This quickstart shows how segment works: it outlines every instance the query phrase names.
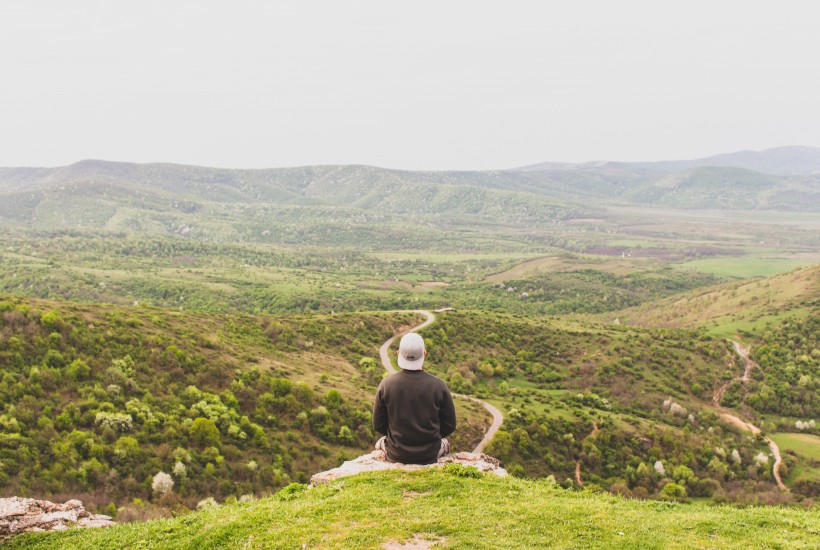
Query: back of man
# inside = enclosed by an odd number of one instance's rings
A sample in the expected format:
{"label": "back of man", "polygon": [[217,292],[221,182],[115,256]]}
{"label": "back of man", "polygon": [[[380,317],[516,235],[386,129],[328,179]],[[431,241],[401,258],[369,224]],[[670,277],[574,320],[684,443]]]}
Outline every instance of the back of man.
{"label": "back of man", "polygon": [[449,451],[449,443],[444,439],[455,430],[456,424],[455,410],[451,394],[445,382],[421,369],[426,354],[423,341],[416,333],[410,333],[402,339],[399,350],[399,365],[403,369],[380,382],[373,408],[373,425],[375,430],[386,436],[376,445],[387,453],[389,459],[397,462],[423,464],[433,463],[442,455]]}

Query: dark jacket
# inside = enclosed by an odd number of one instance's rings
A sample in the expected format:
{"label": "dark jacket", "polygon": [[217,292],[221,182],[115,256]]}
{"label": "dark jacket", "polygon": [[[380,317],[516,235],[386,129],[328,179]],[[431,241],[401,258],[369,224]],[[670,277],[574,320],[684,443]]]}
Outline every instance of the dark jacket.
{"label": "dark jacket", "polygon": [[402,463],[428,464],[436,462],[442,439],[454,432],[456,425],[456,417],[452,397],[446,383],[439,378],[423,371],[410,371],[402,370],[384,379],[380,384],[377,392],[373,409],[373,426],[375,431],[386,436],[385,448],[390,459]]}

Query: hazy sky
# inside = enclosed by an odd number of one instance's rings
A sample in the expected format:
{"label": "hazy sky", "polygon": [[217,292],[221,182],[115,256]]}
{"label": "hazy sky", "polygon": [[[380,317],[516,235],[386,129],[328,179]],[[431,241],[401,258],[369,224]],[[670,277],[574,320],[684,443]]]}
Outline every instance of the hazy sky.
{"label": "hazy sky", "polygon": [[813,1],[511,1],[236,1],[0,1],[0,166],[57,166],[88,158],[142,162],[158,161],[228,167],[273,167],[312,164],[360,163],[407,169],[474,169],[505,168],[544,161],[621,160],[660,160],[787,145],[820,146],[820,5]]}

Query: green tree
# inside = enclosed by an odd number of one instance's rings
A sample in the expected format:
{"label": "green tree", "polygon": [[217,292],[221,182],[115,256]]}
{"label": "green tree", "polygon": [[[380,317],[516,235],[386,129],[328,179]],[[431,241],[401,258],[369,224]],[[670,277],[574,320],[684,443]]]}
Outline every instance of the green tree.
{"label": "green tree", "polygon": [[221,443],[220,433],[214,421],[206,418],[199,417],[194,420],[190,429],[190,436],[193,442],[200,447],[219,447]]}

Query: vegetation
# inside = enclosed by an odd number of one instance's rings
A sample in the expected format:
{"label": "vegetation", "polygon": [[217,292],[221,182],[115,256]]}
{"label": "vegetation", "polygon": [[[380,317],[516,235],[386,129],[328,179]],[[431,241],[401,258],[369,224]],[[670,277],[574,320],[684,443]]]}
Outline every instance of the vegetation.
{"label": "vegetation", "polygon": [[661,548],[678,547],[749,548],[751,535],[755,546],[765,547],[814,548],[820,523],[817,513],[793,508],[733,507],[636,500],[621,497],[565,490],[547,481],[533,481],[484,475],[480,477],[459,475],[455,472],[429,470],[416,472],[388,472],[364,474],[306,491],[301,487],[290,487],[271,498],[221,506],[176,518],[93,530],[74,530],[57,534],[30,534],[8,542],[8,548],[46,549],[53,548],[210,548],[225,547],[292,548],[320,546],[324,548],[379,548],[387,542],[437,541],[449,548]]}
{"label": "vegetation", "polygon": [[[137,498],[171,509],[185,505],[190,508],[207,495],[219,499],[270,491],[331,467],[368,449],[376,439],[370,424],[371,399],[382,373],[370,363],[378,345],[411,317],[406,314],[368,314],[284,319],[188,315],[144,308],[85,307],[14,299],[0,302],[0,402],[0,486],[4,495],[76,495],[93,508],[120,506]],[[462,408],[463,429],[453,443],[464,448],[480,439],[485,414]],[[171,476],[172,490],[157,490],[157,474]]]}
{"label": "vegetation", "polygon": [[[414,173],[357,166],[248,171],[87,161],[57,170],[0,168],[0,494],[58,499],[81,498],[91,510],[113,513],[120,522],[205,510],[164,524],[124,527],[106,533],[68,534],[67,541],[129,547],[145,539],[160,547],[189,536],[191,546],[267,536],[284,543],[366,546],[428,532],[460,546],[509,545],[512,540],[559,545],[739,545],[749,524],[773,545],[784,544],[778,516],[756,510],[732,511],[745,528],[726,523],[727,510],[682,504],[694,499],[717,503],[814,505],[819,493],[817,453],[820,270],[817,177],[808,169],[778,176],[760,165],[687,163],[534,167],[518,171]],[[418,317],[389,310],[450,309],[423,333],[429,347],[428,366],[456,391],[481,396],[505,411],[505,423],[488,449],[515,475],[542,481],[476,479],[475,472],[450,468],[443,472],[358,479],[304,493],[307,476],[368,450],[374,440],[369,417],[373,391],[384,373],[376,356],[379,344]],[[465,528],[431,520],[441,498],[392,500],[397,486],[428,486],[465,510],[490,501],[497,516]],[[766,440],[725,424],[715,401],[766,430],[783,448],[782,474],[791,492],[776,489]],[[480,439],[489,417],[478,405],[460,401],[454,448],[468,450]],[[532,522],[555,524],[559,506],[571,511],[565,521],[579,521],[606,508],[624,512],[601,518],[602,529],[538,530]],[[238,512],[292,519],[269,534],[226,520]],[[403,519],[397,531],[376,518],[398,505],[426,520]],[[310,534],[294,515],[334,517],[326,530]],[[742,361],[728,339],[749,345],[756,366],[745,381]],[[209,510],[219,504],[284,488],[275,499]],[[574,492],[580,489],[646,499],[650,504]],[[396,481],[379,487],[375,512],[365,490],[384,478]],[[64,545],[59,537],[31,538],[25,541]],[[540,504],[520,515],[522,499]],[[803,512],[783,509],[798,524]],[[347,512],[322,506],[351,505]],[[367,529],[340,529],[359,522]]]}
{"label": "vegetation", "polygon": [[[753,460],[760,453],[769,454],[765,442],[736,432],[721,422],[711,403],[712,391],[735,375],[726,367],[735,361],[735,352],[726,341],[697,331],[575,324],[560,319],[538,320],[513,316],[448,312],[423,333],[430,351],[428,362],[455,390],[485,396],[506,409],[505,422],[488,449],[516,476],[552,477],[566,487],[582,485],[629,496],[664,497],[664,488],[673,481],[685,488],[687,495],[742,502],[768,503],[789,502],[793,497],[779,492],[771,482],[771,472]],[[798,500],[812,495],[797,492],[793,495]],[[796,459],[788,464],[807,463]]]}

